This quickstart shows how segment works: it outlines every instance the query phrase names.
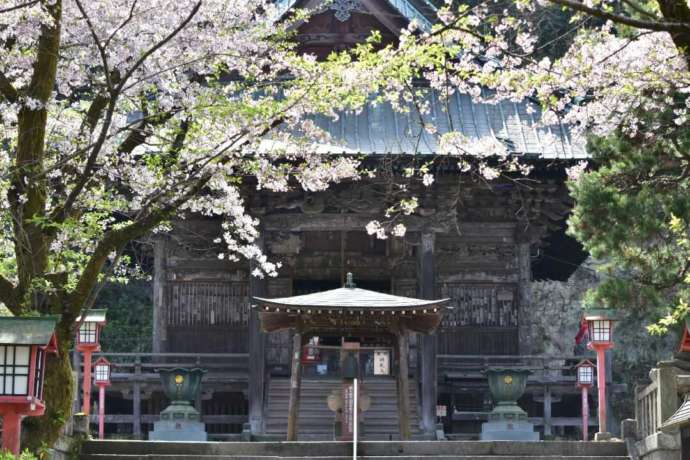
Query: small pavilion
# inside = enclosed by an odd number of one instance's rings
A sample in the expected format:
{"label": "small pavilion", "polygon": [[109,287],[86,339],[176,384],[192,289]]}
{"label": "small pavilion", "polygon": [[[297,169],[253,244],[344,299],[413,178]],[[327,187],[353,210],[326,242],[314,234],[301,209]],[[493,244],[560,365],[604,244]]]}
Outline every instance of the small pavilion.
{"label": "small pavilion", "polygon": [[397,399],[401,440],[410,439],[409,369],[408,365],[409,343],[409,332],[427,334],[433,333],[440,323],[449,299],[425,300],[398,296],[357,288],[352,280],[352,274],[348,273],[346,284],[341,288],[305,295],[271,299],[254,297],[255,307],[260,309],[260,320],[264,332],[275,332],[288,329],[293,331],[293,351],[291,361],[291,378],[288,414],[287,441],[297,440],[301,382],[301,351],[311,336],[392,336],[395,340],[397,355]]}

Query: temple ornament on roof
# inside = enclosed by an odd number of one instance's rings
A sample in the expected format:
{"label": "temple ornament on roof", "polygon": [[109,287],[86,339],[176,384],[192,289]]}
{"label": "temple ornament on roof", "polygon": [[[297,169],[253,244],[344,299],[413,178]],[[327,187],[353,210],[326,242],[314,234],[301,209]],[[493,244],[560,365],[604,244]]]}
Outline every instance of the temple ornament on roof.
{"label": "temple ornament on roof", "polygon": [[362,6],[360,0],[334,0],[330,7],[331,10],[335,11],[334,15],[339,21],[344,22],[350,18],[353,11],[361,11],[363,7]]}

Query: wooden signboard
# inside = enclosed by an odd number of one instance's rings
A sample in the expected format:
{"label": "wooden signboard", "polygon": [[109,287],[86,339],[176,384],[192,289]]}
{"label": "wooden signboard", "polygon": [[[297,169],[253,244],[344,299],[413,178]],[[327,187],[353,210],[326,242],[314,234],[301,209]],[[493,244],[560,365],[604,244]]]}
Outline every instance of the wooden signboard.
{"label": "wooden signboard", "polygon": [[374,350],[374,375],[390,375],[390,350]]}

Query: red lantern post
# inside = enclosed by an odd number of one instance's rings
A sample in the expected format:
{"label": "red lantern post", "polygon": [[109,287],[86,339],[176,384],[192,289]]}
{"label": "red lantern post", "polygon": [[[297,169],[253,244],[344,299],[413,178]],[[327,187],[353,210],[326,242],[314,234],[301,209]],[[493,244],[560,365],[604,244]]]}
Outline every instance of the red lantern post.
{"label": "red lantern post", "polygon": [[43,392],[46,354],[57,354],[57,342],[54,330],[59,316],[21,318],[17,317],[0,317],[0,415],[3,419],[2,436],[2,445],[4,449],[16,455],[20,454],[21,421],[24,416],[42,416],[45,411],[45,404],[43,400]]}
{"label": "red lantern post", "polygon": [[90,413],[91,398],[92,366],[92,353],[100,351],[100,333],[106,322],[106,310],[91,310],[85,315],[77,318],[76,323],[78,326],[76,340],[76,349],[84,355],[83,364],[84,372],[82,384],[83,398],[82,411],[87,417]]}
{"label": "red lantern post", "polygon": [[587,441],[589,438],[588,434],[589,420],[589,407],[588,392],[594,382],[594,364],[587,360],[583,360],[576,366],[577,378],[577,385],[581,390],[582,424],[583,441]]}
{"label": "red lantern post", "polygon": [[109,361],[106,358],[102,357],[96,361],[94,368],[95,368],[95,383],[99,389],[99,405],[98,409],[99,433],[99,439],[104,439],[104,428],[105,406],[105,388],[111,384],[110,375],[111,377],[111,366]]}
{"label": "red lantern post", "polygon": [[605,310],[592,310],[585,313],[585,319],[587,323],[589,338],[588,348],[594,350],[597,355],[597,372],[599,432],[595,436],[595,440],[608,440],[611,436],[607,430],[606,389],[606,372],[605,351],[613,347],[612,336],[613,319],[609,316]]}

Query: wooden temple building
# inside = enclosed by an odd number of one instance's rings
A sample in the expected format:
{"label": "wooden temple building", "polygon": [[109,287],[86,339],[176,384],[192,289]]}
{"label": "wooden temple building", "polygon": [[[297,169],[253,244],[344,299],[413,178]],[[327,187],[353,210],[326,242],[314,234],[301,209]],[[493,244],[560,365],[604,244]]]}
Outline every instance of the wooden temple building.
{"label": "wooden temple building", "polygon": [[[330,133],[333,140],[321,150],[334,155],[358,154],[379,171],[376,178],[334,185],[327,192],[309,193],[297,187],[286,193],[269,193],[247,183],[244,195],[248,211],[262,222],[259,244],[270,259],[283,263],[276,278],[255,278],[249,263],[217,259],[223,245],[213,243],[222,233],[220,220],[191,215],[175,223],[172,233],[155,239],[153,355],[108,356],[116,366],[108,393],[107,432],[144,438],[151,422],[165,405],[154,368],[168,361],[208,368],[198,406],[211,437],[222,439],[248,432],[257,437],[286,439],[289,427],[291,373],[301,372],[298,439],[331,439],[333,418],[325,399],[339,381],[339,350],[343,343],[358,342],[362,376],[373,403],[363,420],[362,436],[369,439],[436,438],[437,422],[443,422],[446,434],[473,438],[490,405],[487,381],[480,372],[491,363],[524,365],[534,369],[523,404],[543,434],[575,435],[580,422],[571,360],[535,355],[535,321],[529,307],[533,257],[554,229],[561,227],[570,208],[563,169],[588,156],[582,145],[573,142],[563,126],[539,126],[539,106],[528,101],[482,104],[459,92],[443,103],[432,90],[428,90],[429,113],[419,114],[414,107],[402,114],[383,103],[355,113],[340,113],[337,120],[319,116],[315,121]],[[434,21],[434,9],[424,0],[338,0],[328,3],[312,18],[298,27],[296,38],[304,51],[321,55],[359,43],[374,30],[381,31],[384,42],[393,42],[411,19],[428,28]],[[507,178],[488,182],[458,171],[457,163],[437,155],[437,135],[456,129],[472,140],[489,136],[504,143],[511,153],[534,167],[526,186]],[[419,209],[405,220],[409,233],[403,238],[376,239],[364,230],[368,222],[381,219],[391,202],[390,177],[402,178],[403,167],[432,161],[436,179],[430,187],[409,183],[409,191],[418,197]],[[399,427],[397,397],[408,394],[410,433]],[[348,271],[353,273],[358,288],[355,303],[342,293]],[[318,0],[280,0],[286,12],[295,7],[318,8]],[[309,295],[324,291],[332,293],[327,305],[309,304]],[[371,290],[403,303],[398,306],[377,305]],[[448,299],[449,309],[441,316],[436,310],[442,304],[429,299]],[[434,136],[421,128],[421,119],[437,128]],[[307,345],[296,361],[292,359],[294,350]]]}

